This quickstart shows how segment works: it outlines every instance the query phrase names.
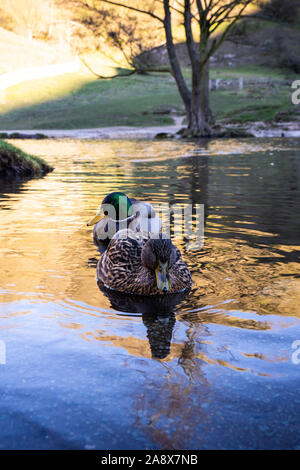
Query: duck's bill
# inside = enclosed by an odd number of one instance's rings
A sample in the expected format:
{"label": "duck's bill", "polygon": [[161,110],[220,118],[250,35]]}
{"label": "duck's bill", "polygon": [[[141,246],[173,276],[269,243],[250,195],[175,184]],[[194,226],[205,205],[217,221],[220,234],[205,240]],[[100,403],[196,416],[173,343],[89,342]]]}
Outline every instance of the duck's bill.
{"label": "duck's bill", "polygon": [[91,226],[94,225],[102,219],[103,218],[99,215],[97,215],[91,219],[87,222],[87,226]]}
{"label": "duck's bill", "polygon": [[91,226],[96,224],[97,223],[104,218],[104,214],[102,210],[102,209],[98,209],[95,216],[87,222],[87,226]]}
{"label": "duck's bill", "polygon": [[156,277],[157,285],[158,289],[162,291],[162,292],[166,292],[170,290],[170,281],[168,275],[168,262],[162,263],[164,262],[159,262],[159,264],[156,270]]}

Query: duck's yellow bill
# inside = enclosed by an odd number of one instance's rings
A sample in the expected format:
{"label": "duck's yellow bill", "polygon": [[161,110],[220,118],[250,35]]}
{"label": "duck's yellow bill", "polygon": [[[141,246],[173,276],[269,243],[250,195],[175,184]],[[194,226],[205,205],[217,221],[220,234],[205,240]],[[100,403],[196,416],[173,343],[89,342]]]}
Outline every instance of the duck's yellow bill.
{"label": "duck's yellow bill", "polygon": [[92,219],[87,222],[87,226],[91,226],[94,225],[102,219],[102,215],[96,215],[96,216],[92,218]]}
{"label": "duck's yellow bill", "polygon": [[97,211],[95,216],[90,220],[87,222],[87,226],[91,226],[96,224],[98,222],[103,219],[105,215],[104,214],[102,209],[101,206],[100,206]]}

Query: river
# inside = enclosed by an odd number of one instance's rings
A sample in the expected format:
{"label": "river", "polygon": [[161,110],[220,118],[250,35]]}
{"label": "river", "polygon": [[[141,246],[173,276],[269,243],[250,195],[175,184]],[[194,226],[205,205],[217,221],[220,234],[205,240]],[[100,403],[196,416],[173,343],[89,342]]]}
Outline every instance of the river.
{"label": "river", "polygon": [[[56,170],[45,177],[24,182],[0,182],[0,371],[1,377],[0,448],[8,449],[300,449],[300,405],[299,387],[300,371],[300,277],[299,273],[300,233],[300,139],[257,139],[212,140],[202,143],[177,141],[48,139],[13,141],[26,152],[44,157]],[[99,256],[86,223],[91,218],[105,195],[117,190],[152,203],[204,204],[204,243],[202,249],[188,250],[184,239],[174,239],[192,273],[193,287],[188,296],[171,300],[169,306],[155,302],[140,303],[133,298],[104,292],[97,286],[95,264]]]}

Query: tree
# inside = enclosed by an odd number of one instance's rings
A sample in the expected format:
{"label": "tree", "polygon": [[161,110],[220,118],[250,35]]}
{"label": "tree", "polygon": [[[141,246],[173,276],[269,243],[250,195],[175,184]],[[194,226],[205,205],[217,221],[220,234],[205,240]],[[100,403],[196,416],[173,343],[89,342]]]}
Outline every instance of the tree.
{"label": "tree", "polygon": [[[80,0],[56,0],[56,3],[63,8],[68,10],[70,18],[85,28],[79,34],[75,33],[73,38],[73,42],[79,55],[91,50],[101,51],[102,55],[106,56],[118,66],[124,68],[129,68],[132,70],[126,74],[122,71],[122,76],[137,73],[144,73],[149,72],[152,66],[146,62],[144,53],[164,43],[164,31],[162,27],[153,34],[153,25],[151,17],[138,18],[138,14],[130,10],[95,0],[84,1]],[[99,78],[111,78],[100,75],[94,71],[92,66],[88,65],[83,57],[80,58],[90,70],[93,73]],[[170,67],[159,67],[160,71],[170,72]],[[155,71],[159,68],[155,66]]]}
{"label": "tree", "polygon": [[[186,135],[191,136],[209,136],[212,132],[211,126],[213,121],[209,97],[209,60],[222,43],[236,21],[242,17],[250,4],[256,2],[254,0],[139,0],[74,0],[89,11],[99,12],[103,5],[108,5],[124,9],[139,15],[144,15],[163,26],[170,65],[172,74],[176,82],[179,92],[184,104],[188,123]],[[184,77],[178,58],[175,45],[173,29],[174,15],[181,18],[184,27],[188,52],[190,58],[192,73],[191,90]]]}

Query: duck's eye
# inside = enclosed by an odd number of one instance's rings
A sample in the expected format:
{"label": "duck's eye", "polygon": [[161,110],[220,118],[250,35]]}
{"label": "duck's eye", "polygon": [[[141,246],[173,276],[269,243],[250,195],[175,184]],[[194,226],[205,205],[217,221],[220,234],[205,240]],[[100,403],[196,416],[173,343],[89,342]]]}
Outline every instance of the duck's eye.
{"label": "duck's eye", "polygon": [[104,215],[107,216],[108,215],[108,211],[104,211]]}

